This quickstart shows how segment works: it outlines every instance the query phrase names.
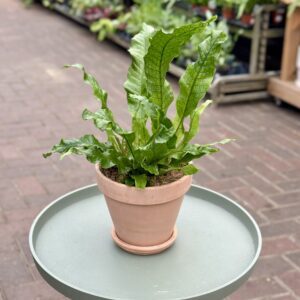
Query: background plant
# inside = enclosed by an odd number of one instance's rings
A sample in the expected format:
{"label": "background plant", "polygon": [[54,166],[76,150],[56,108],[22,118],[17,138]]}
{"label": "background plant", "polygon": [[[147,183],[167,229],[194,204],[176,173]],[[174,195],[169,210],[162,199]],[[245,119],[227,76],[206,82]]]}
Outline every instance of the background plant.
{"label": "background plant", "polygon": [[207,6],[209,2],[209,0],[190,0],[187,2],[189,2],[194,5],[198,5]]}
{"label": "background plant", "polygon": [[298,6],[299,8],[300,6],[300,0],[294,0],[290,3],[292,4],[289,4],[288,9],[288,16],[291,16]]}
{"label": "background plant", "polygon": [[121,0],[69,0],[70,2],[69,4],[73,12],[77,14],[82,14],[86,9],[91,8],[97,7],[103,9],[109,9],[109,10],[112,14],[115,13],[119,13],[123,11],[124,9],[123,1]]}
{"label": "background plant", "polygon": [[[192,36],[191,41],[184,47],[182,51],[181,58],[186,60],[187,63],[193,62],[197,59],[198,55],[198,51],[199,45],[204,39],[212,33],[210,32],[217,30],[226,33],[227,38],[222,45],[219,55],[217,59],[217,67],[225,67],[233,61],[235,57],[233,53],[233,49],[238,38],[242,31],[242,30],[238,31],[235,35],[230,35],[228,26],[226,20],[222,20],[217,23],[212,21],[208,26],[206,32],[207,36],[203,34],[196,34]],[[212,18],[212,13],[207,10],[206,17],[208,19]]]}
{"label": "background plant", "polygon": [[105,1],[101,0],[70,0],[69,3],[73,13],[78,14],[82,14],[86,9],[94,7],[99,7],[104,4],[102,3]]}
{"label": "background plant", "polygon": [[130,11],[120,14],[118,18],[114,20],[107,19],[102,19],[92,24],[90,28],[92,32],[97,32],[99,40],[102,40],[116,32],[120,28],[126,27],[126,32],[132,35],[137,34],[142,28],[144,22],[158,29],[162,28],[168,31],[172,30],[187,23],[187,19],[185,15],[179,15],[174,12],[173,8],[176,0],[167,1],[147,0],[135,0],[135,4],[132,6]]}
{"label": "background plant", "polygon": [[[71,66],[82,70],[84,81],[92,87],[94,95],[102,106],[94,113],[86,109],[84,110],[82,116],[84,120],[91,120],[99,130],[106,132],[107,142],[101,142],[92,135],[86,135],[78,139],[63,139],[48,153],[44,154],[44,158],[58,152],[62,157],[72,154],[84,155],[91,163],[99,163],[102,168],[106,169],[114,167],[123,175],[124,183],[138,187],[143,188],[149,184],[151,177],[165,174],[173,170],[177,170],[187,174],[193,174],[199,170],[190,162],[200,157],[217,152],[216,143],[203,145],[190,143],[194,136],[198,133],[200,116],[211,101],[207,101],[198,106],[199,101],[205,96],[214,76],[216,62],[222,48],[222,44],[226,39],[226,34],[216,30],[211,31],[199,46],[199,59],[194,63],[189,65],[179,81],[179,94],[176,100],[176,115],[172,120],[167,116],[168,108],[175,99],[170,85],[166,78],[166,74],[172,60],[179,55],[181,47],[196,33],[205,33],[207,25],[215,19],[204,22],[200,22],[179,27],[170,33],[166,33],[162,30],[156,30],[151,26],[144,24],[140,33],[133,38],[131,47],[129,51],[132,57],[132,63],[129,69],[127,80],[124,85],[127,94],[128,108],[132,118],[132,127],[130,131],[121,128],[115,120],[111,111],[107,105],[107,92],[102,89],[94,77],[85,71],[82,65],[76,64]],[[226,139],[219,143],[224,144],[230,140]],[[189,125],[185,128],[185,121],[189,121]],[[152,126],[147,126],[149,121]]]}
{"label": "background plant", "polygon": [[120,17],[112,20],[108,18],[102,18],[99,20],[91,24],[90,29],[92,32],[97,33],[97,37],[99,41],[102,41],[111,36],[115,34],[118,28],[121,28],[122,24],[126,24],[126,15],[123,15]]}
{"label": "background plant", "polygon": [[22,2],[23,2],[25,6],[29,6],[33,4],[34,2],[34,0],[22,0]]}
{"label": "background plant", "polygon": [[281,2],[278,0],[236,0],[237,2],[238,11],[237,18],[239,18],[245,13],[250,14],[253,12],[255,5],[260,5],[277,4]]}
{"label": "background plant", "polygon": [[226,8],[234,8],[235,6],[235,5],[239,4],[238,2],[240,1],[236,0],[225,0],[223,1],[222,2],[222,6]]}
{"label": "background plant", "polygon": [[186,18],[184,15],[178,15],[174,12],[173,8],[176,0],[161,1],[151,0],[136,0],[134,5],[130,13],[130,16],[127,21],[127,31],[131,34],[137,34],[142,28],[144,22],[158,29],[162,28],[168,31],[185,24]]}

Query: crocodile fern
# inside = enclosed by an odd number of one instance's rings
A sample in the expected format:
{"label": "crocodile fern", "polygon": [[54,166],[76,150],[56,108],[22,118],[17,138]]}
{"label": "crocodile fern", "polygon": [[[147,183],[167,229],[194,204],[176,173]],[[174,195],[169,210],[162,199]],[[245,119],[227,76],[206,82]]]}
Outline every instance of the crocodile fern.
{"label": "crocodile fern", "polygon": [[[72,154],[83,155],[92,163],[99,163],[102,169],[116,168],[126,184],[142,188],[146,187],[154,176],[159,176],[175,170],[187,175],[192,174],[198,171],[192,161],[203,156],[218,152],[217,144],[225,144],[231,140],[226,139],[216,143],[202,145],[190,143],[198,132],[200,117],[211,101],[199,103],[205,95],[214,77],[216,63],[222,48],[222,44],[226,39],[226,34],[218,30],[211,31],[199,46],[199,57],[197,61],[189,65],[179,82],[180,91],[176,101],[176,115],[172,120],[168,115],[168,110],[175,97],[166,76],[170,64],[174,58],[178,56],[183,45],[187,43],[194,34],[204,34],[208,25],[214,18],[204,22],[199,22],[182,26],[168,33],[145,24],[139,34],[134,37],[129,51],[132,57],[132,61],[124,87],[127,95],[128,109],[132,118],[132,130],[126,130],[119,126],[107,104],[107,92],[103,90],[95,78],[85,70],[83,66],[79,64],[67,66],[76,68],[82,71],[84,82],[92,87],[94,96],[99,102],[101,108],[94,112],[85,109],[82,115],[84,120],[91,120],[98,129],[106,133],[108,139],[104,142],[100,141],[93,135],[86,135],[77,139],[62,139],[58,144],[54,145],[51,151],[44,154],[45,158],[55,153],[59,153],[63,157]],[[185,121],[190,121],[187,127]]]}

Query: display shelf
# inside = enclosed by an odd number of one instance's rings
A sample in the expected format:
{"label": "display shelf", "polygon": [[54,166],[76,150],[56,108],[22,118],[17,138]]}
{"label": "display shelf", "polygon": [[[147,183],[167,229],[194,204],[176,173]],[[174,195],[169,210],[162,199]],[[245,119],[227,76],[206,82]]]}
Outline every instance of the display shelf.
{"label": "display shelf", "polygon": [[[265,69],[265,65],[267,49],[267,40],[270,38],[278,38],[283,36],[284,30],[280,28],[269,28],[270,13],[277,6],[271,5],[267,5],[263,6],[257,6],[255,12],[256,23],[252,29],[243,30],[241,35],[251,39],[252,40],[250,60],[250,70],[249,74],[242,74],[221,76],[216,79],[209,91],[210,96],[219,104],[233,102],[259,100],[264,99],[269,97],[267,90],[268,79],[276,73],[274,72],[267,72]],[[177,77],[180,77],[184,73],[185,69],[175,64],[171,64],[169,71],[169,73]],[[127,48],[129,43],[124,42],[121,37],[116,35],[109,38],[114,42],[122,47]],[[230,32],[237,32],[241,28],[237,25],[230,24]]]}
{"label": "display shelf", "polygon": [[270,97],[267,91],[268,81],[270,77],[275,76],[278,72],[268,72],[266,73],[253,75],[249,74],[234,75],[228,76],[223,76],[218,78],[214,81],[210,91],[212,99],[216,100],[217,103],[227,103],[248,101],[261,100]]}
{"label": "display shelf", "polygon": [[108,39],[116,44],[121,47],[125,49],[128,49],[130,47],[130,43],[121,38],[118,34],[114,34],[116,35],[113,35],[109,37],[108,38]]}
{"label": "display shelf", "polygon": [[[275,5],[256,5],[253,14],[254,14],[255,22],[253,26],[245,26],[240,20],[229,20],[228,23],[230,32],[234,34],[238,32],[240,36],[247,38],[251,40],[251,45],[249,63],[249,74],[242,74],[222,76],[215,80],[210,90],[210,93],[213,99],[220,103],[236,102],[253,100],[257,99],[268,98],[267,87],[268,79],[272,76],[274,76],[274,72],[266,70],[266,65],[268,41],[269,39],[278,38],[282,38],[284,34],[284,28],[270,28],[270,22],[272,11],[276,10],[279,7]],[[200,14],[199,17],[203,18],[206,16]]]}
{"label": "display shelf", "polygon": [[[266,30],[268,31],[264,31],[260,34],[265,38],[278,38],[283,36],[284,34],[284,29],[282,28],[273,28],[271,29]],[[248,28],[249,29],[242,29],[242,32],[238,35],[252,39],[254,34],[252,29]],[[230,24],[229,23],[230,32],[232,33],[236,33],[240,31],[241,29],[241,27],[236,25]]]}
{"label": "display shelf", "polygon": [[[265,66],[267,51],[267,39],[279,38],[283,37],[284,33],[284,28],[272,28],[270,25],[271,13],[283,6],[273,5],[256,5],[253,12],[253,16],[255,20],[254,25],[248,25],[244,23],[237,19],[228,20],[227,22],[229,29],[232,34],[239,33],[239,36],[251,39],[251,47],[249,63],[250,67],[250,74],[255,74],[259,72],[265,72],[266,70]],[[205,14],[198,13],[197,16],[203,19],[206,18]],[[222,20],[222,16],[220,16],[219,20]]]}
{"label": "display shelf", "polygon": [[[266,92],[266,84],[269,74],[265,69],[267,42],[269,38],[281,37],[283,34],[283,30],[276,28],[269,28],[270,12],[276,7],[273,5],[268,5],[264,6],[257,6],[254,13],[256,21],[252,29],[243,29],[241,35],[249,38],[252,40],[251,47],[251,51],[249,69],[249,74],[240,74],[228,76],[219,76],[210,89],[209,92],[218,103],[243,101],[264,98],[268,96]],[[53,9],[61,14],[86,27],[89,28],[90,24],[80,16],[77,16],[73,14],[68,6],[61,4],[54,4]],[[127,50],[130,44],[130,43],[119,34],[114,35],[107,38],[114,43]],[[185,69],[173,63],[172,63],[168,72],[176,77],[180,77],[184,73]],[[230,24],[230,32],[237,32],[241,28],[236,24]],[[251,84],[245,85],[246,81],[251,82]],[[262,76],[254,76],[257,74],[262,74]],[[260,90],[263,85],[264,89]]]}
{"label": "display shelf", "polygon": [[286,81],[279,78],[271,78],[269,82],[268,89],[269,93],[273,96],[297,107],[300,108],[300,86],[298,86],[295,82],[291,81]]}
{"label": "display shelf", "polygon": [[285,30],[285,35],[283,55],[282,61],[281,74],[279,78],[272,78],[269,83],[268,90],[271,95],[297,107],[300,108],[300,88],[295,82],[296,68],[297,50],[300,44],[300,7],[294,11],[293,15],[287,18],[287,22]]}
{"label": "display shelf", "polygon": [[77,16],[75,15],[70,12],[70,8],[68,6],[61,4],[55,3],[52,8],[56,11],[65,16],[66,16],[72,20],[86,27],[89,27],[89,23],[82,18],[83,17]]}

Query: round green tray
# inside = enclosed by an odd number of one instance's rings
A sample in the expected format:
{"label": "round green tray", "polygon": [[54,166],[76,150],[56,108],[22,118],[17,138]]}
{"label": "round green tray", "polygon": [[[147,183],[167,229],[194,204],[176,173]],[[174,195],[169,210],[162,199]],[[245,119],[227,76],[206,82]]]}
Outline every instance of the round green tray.
{"label": "round green tray", "polygon": [[193,186],[186,195],[177,221],[178,237],[174,245],[163,253],[150,256],[139,256],[127,253],[116,246],[111,237],[111,222],[104,198],[95,185],[91,185],[64,195],[45,208],[37,217],[32,225],[29,238],[30,248],[37,267],[44,279],[54,288],[71,299],[168,300],[198,299],[205,300],[220,300],[231,294],[246,281],[258,258],[261,248],[261,236],[259,228],[251,216],[240,206],[223,195],[201,187]]}

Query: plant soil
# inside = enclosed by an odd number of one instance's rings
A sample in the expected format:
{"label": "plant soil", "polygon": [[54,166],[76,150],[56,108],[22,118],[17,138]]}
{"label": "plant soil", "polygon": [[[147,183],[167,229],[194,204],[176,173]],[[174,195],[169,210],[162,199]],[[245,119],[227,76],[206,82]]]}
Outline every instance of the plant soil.
{"label": "plant soil", "polygon": [[[183,172],[174,170],[163,175],[155,176],[149,176],[148,179],[148,183],[147,187],[155,186],[159,186],[174,182],[178,180],[184,176]],[[119,183],[123,183],[124,184],[126,177],[127,179],[126,175],[119,174],[117,168],[113,167],[112,168],[106,169],[100,168],[100,170],[104,175],[110,179]]]}

